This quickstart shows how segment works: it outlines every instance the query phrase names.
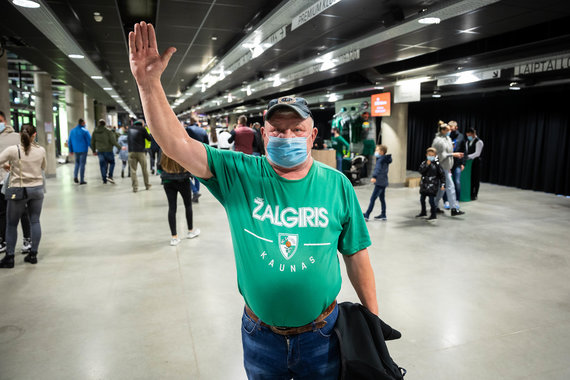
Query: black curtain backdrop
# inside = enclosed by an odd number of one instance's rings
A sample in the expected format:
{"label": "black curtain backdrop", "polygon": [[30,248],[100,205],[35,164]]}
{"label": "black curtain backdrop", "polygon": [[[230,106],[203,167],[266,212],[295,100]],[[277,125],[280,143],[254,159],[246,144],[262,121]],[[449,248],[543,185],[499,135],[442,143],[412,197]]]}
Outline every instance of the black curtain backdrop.
{"label": "black curtain backdrop", "polygon": [[407,170],[417,170],[421,161],[425,159],[425,149],[430,146],[436,132],[438,120],[448,121],[456,120],[462,133],[469,128],[475,128],[479,136],[485,144],[482,156],[481,181],[503,185],[570,196],[570,104],[568,100],[570,85],[561,87],[516,91],[467,97],[445,98],[430,100],[409,104]]}

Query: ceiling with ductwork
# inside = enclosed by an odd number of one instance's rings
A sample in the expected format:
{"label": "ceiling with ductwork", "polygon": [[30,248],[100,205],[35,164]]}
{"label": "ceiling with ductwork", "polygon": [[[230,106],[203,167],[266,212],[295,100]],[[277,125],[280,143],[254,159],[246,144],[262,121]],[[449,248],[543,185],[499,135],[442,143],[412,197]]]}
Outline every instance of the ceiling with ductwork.
{"label": "ceiling with ductwork", "polygon": [[[293,93],[310,97],[330,93],[349,95],[359,91],[364,93],[408,78],[429,77],[422,85],[422,92],[461,93],[456,82],[441,79],[469,70],[483,71],[502,70],[496,78],[476,85],[478,89],[501,87],[513,82],[564,81],[568,72],[564,67],[530,78],[513,68],[521,63],[565,54],[570,41],[570,33],[566,27],[570,18],[570,2],[565,0],[391,0],[243,0],[239,1],[199,0],[38,0],[39,8],[25,9],[16,6],[10,1],[1,2],[0,41],[10,53],[33,64],[37,69],[50,73],[56,82],[73,86],[101,102],[141,117],[142,110],[135,81],[130,73],[128,61],[127,35],[137,20],[155,24],[160,51],[172,45],[178,49],[161,79],[170,103],[177,114],[184,115],[192,111],[213,113],[240,106],[255,107],[278,95]],[[419,23],[429,18],[439,18],[438,24]],[[70,58],[73,53],[84,58]]]}

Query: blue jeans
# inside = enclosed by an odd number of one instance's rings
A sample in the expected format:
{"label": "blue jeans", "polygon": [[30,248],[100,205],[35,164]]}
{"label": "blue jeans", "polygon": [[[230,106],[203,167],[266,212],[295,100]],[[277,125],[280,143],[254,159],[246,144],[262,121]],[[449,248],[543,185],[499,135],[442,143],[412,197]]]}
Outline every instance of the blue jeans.
{"label": "blue jeans", "polygon": [[115,160],[113,152],[98,152],[99,161],[102,178],[103,182],[106,183],[108,178],[113,178],[113,174],[115,165]]}
{"label": "blue jeans", "polygon": [[446,181],[445,185],[446,189],[444,190],[439,189],[435,202],[437,207],[439,207],[439,202],[443,197],[445,192],[450,203],[450,208],[455,209],[459,209],[459,204],[456,197],[454,183],[452,177],[451,171],[445,171],[444,169]]}
{"label": "blue jeans", "polygon": [[380,215],[381,216],[385,217],[386,215],[386,210],[385,193],[386,187],[383,187],[375,185],[370,201],[367,211],[364,213],[367,218],[369,217],[371,212],[372,212],[376,198],[379,198],[381,203],[382,211]]}
{"label": "blue jeans", "polygon": [[75,152],[75,161],[74,174],[74,178],[78,178],[78,172],[80,172],[80,181],[84,183],[85,169],[87,157],[87,152]]}
{"label": "blue jeans", "polygon": [[338,379],[340,368],[340,356],[338,339],[334,331],[334,326],[338,316],[338,306],[336,306],[332,313],[324,320],[328,323],[322,328],[292,336],[284,336],[274,333],[268,328],[256,323],[244,312],[242,319],[242,340],[244,356],[244,366],[249,380],[272,379],[276,380],[303,379],[310,380],[317,379],[321,380]]}
{"label": "blue jeans", "polygon": [[342,172],[343,156],[337,154],[336,157],[337,170]]}
{"label": "blue jeans", "polygon": [[200,187],[200,181],[195,178],[194,177],[191,181],[191,186],[192,194],[196,194],[199,193]]}

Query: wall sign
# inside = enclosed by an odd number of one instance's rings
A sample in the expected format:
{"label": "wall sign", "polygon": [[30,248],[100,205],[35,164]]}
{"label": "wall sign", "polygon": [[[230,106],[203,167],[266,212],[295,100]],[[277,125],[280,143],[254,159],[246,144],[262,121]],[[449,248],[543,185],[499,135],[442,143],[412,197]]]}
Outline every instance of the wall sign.
{"label": "wall sign", "polygon": [[298,15],[293,18],[292,23],[292,31],[309,21],[333,5],[341,1],[342,0],[319,0],[313,4],[313,5],[306,9]]}
{"label": "wall sign", "polygon": [[552,71],[567,69],[570,69],[570,55],[566,55],[564,56],[556,56],[540,59],[533,61],[523,63],[515,66],[514,73],[516,75],[524,75]]}
{"label": "wall sign", "polygon": [[421,100],[421,81],[408,81],[394,87],[394,103],[401,103],[416,102]]}
{"label": "wall sign", "polygon": [[391,108],[391,92],[381,93],[372,95],[371,99],[372,111],[372,116],[378,117],[379,116],[390,116]]}

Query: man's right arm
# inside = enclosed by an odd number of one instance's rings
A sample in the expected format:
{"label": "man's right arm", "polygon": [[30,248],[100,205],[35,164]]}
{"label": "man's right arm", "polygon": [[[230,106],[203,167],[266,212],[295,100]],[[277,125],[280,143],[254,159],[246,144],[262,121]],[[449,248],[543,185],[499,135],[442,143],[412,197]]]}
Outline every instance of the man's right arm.
{"label": "man's right arm", "polygon": [[212,177],[208,164],[206,149],[203,144],[190,138],[182,126],[168,103],[165,93],[160,81],[160,77],[176,49],[170,47],[160,56],[158,52],[155,32],[152,25],[142,22],[135,24],[134,32],[129,33],[130,66],[137,83],[146,120],[155,139],[166,155],[172,158],[193,174],[199,177],[207,179]]}

